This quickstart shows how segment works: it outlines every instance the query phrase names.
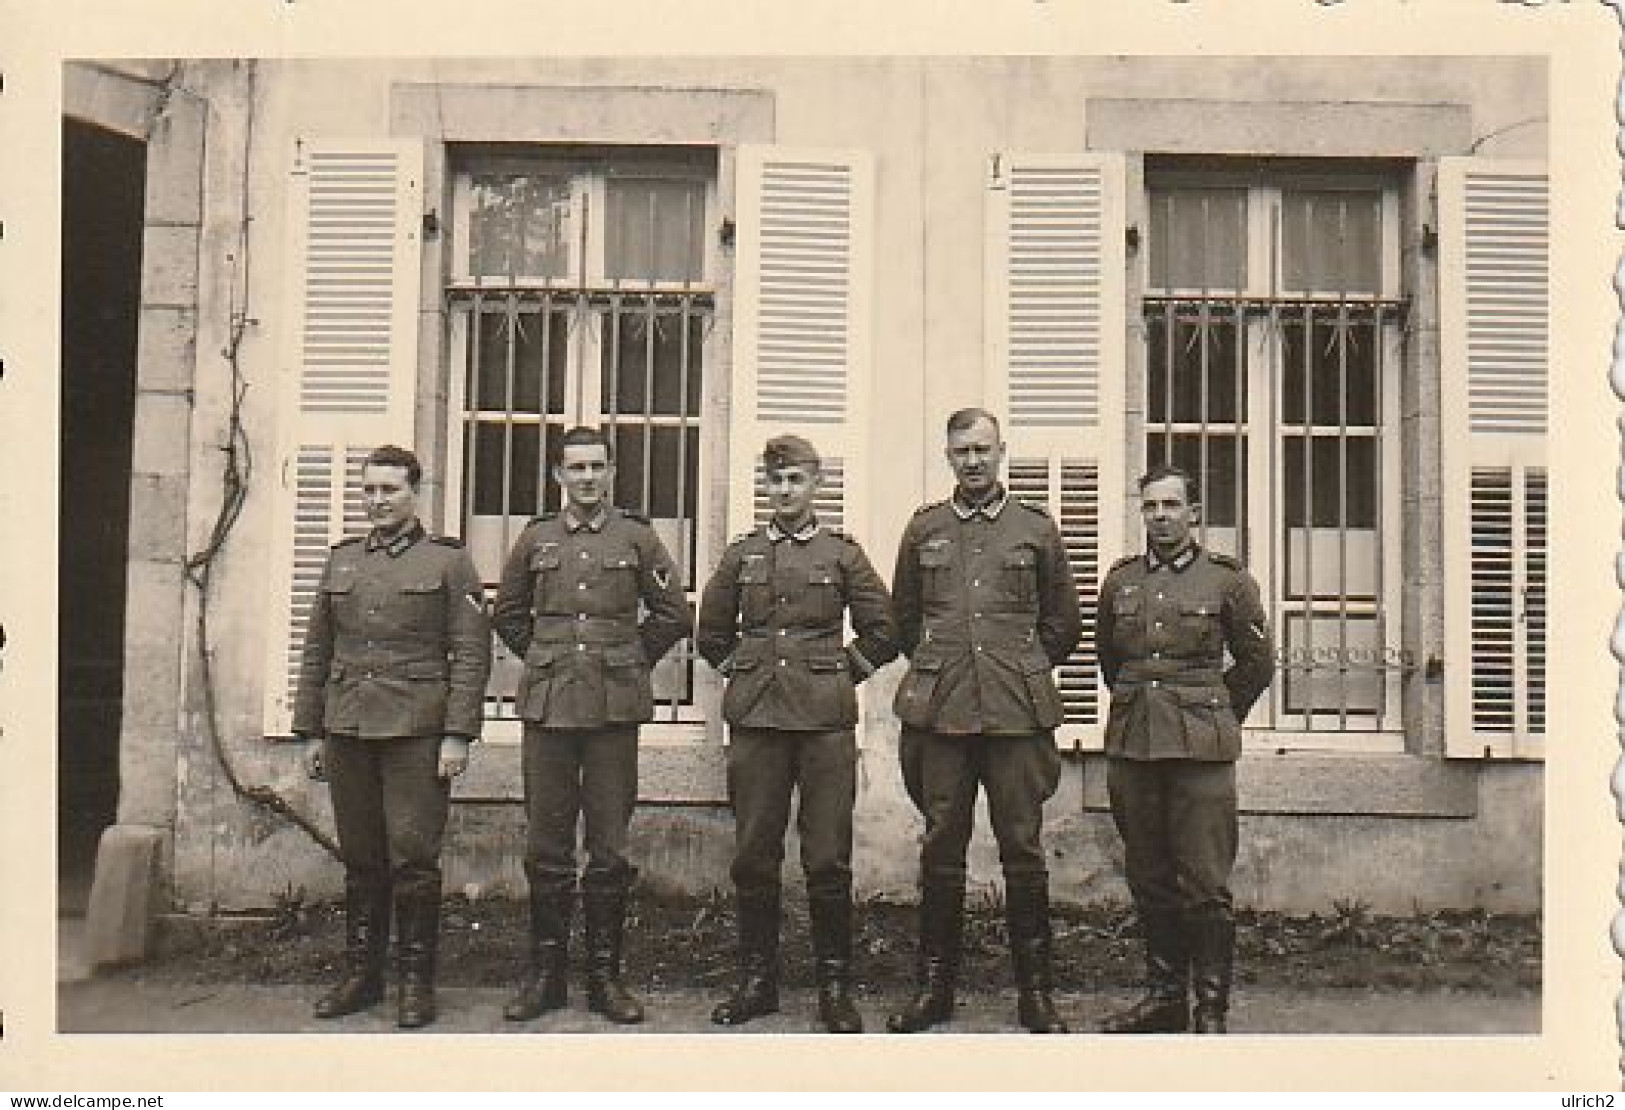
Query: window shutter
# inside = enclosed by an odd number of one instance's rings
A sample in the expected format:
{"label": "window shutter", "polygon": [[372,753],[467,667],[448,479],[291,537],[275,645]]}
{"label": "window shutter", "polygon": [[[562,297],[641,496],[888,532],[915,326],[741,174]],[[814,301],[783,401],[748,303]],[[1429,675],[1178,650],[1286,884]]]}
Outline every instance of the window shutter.
{"label": "window shutter", "polygon": [[1119,154],[1045,155],[1002,153],[991,156],[987,184],[987,396],[1005,424],[1010,488],[1015,495],[1045,506],[1062,531],[1084,610],[1084,634],[1078,650],[1056,673],[1065,708],[1065,722],[1058,736],[1084,748],[1102,746],[1106,709],[1094,636],[1094,614],[1105,567],[1123,550],[1122,514],[1117,510],[1124,482],[1123,382],[1125,350],[1124,162]]}
{"label": "window shutter", "polygon": [[1534,757],[1544,751],[1547,500],[1546,456],[1548,347],[1548,198],[1545,171],[1540,164],[1477,158],[1445,158],[1438,175],[1444,537],[1446,720],[1448,755]]}
{"label": "window shutter", "polygon": [[265,690],[266,735],[287,735],[306,617],[331,543],[367,526],[357,486],[361,462],[373,447],[387,442],[412,447],[414,427],[423,152],[420,141],[303,141],[298,145],[290,180],[290,252],[285,373],[281,394],[278,465],[270,469],[275,482],[270,627]]}
{"label": "window shutter", "polygon": [[864,152],[744,145],[738,150],[738,223],[733,384],[730,429],[730,530],[738,534],[766,515],[760,495],[759,454],[766,437],[791,430],[812,440],[824,461],[826,481],[817,506],[822,520],[837,526],[862,528],[867,430],[861,420],[866,408],[870,340],[874,178],[873,157]]}

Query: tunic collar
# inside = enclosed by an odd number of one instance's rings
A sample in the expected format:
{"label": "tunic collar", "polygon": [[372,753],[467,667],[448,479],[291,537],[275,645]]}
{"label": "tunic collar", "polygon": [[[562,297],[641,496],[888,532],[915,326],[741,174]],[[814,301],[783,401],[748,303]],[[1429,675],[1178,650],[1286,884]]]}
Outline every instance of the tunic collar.
{"label": "tunic collar", "polygon": [[1200,549],[1196,543],[1191,542],[1170,560],[1164,561],[1158,556],[1153,548],[1147,548],[1144,555],[1145,566],[1148,571],[1154,571],[1165,565],[1176,572],[1184,571],[1195,561]]}
{"label": "tunic collar", "polygon": [[996,520],[1008,502],[1009,494],[1003,484],[999,482],[993,489],[988,496],[978,503],[972,504],[963,499],[961,491],[956,488],[951,500],[953,511],[960,520],[967,521],[978,514],[989,520]]}
{"label": "tunic collar", "polygon": [[766,527],[766,532],[770,541],[775,544],[788,539],[800,544],[810,541],[822,527],[815,516],[810,516],[793,532],[787,532],[779,524],[776,518],[771,518]]}
{"label": "tunic collar", "polygon": [[365,542],[365,550],[370,553],[383,550],[392,558],[398,557],[424,537],[426,533],[420,522],[414,518],[411,524],[388,538],[375,530],[369,533]]}
{"label": "tunic collar", "polygon": [[609,515],[607,503],[601,503],[596,513],[591,517],[584,519],[577,517],[573,510],[567,507],[563,513],[564,521],[567,531],[573,534],[585,529],[595,533],[601,532],[607,522]]}

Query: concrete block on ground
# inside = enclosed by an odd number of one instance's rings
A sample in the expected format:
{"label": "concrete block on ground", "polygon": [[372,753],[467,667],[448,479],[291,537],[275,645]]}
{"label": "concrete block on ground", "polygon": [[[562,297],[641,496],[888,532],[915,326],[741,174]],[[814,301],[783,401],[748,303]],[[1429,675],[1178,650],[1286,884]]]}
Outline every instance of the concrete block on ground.
{"label": "concrete block on ground", "polygon": [[100,840],[86,923],[85,959],[91,969],[140,961],[147,956],[153,938],[159,869],[159,858],[165,833],[156,827],[120,824],[109,827]]}

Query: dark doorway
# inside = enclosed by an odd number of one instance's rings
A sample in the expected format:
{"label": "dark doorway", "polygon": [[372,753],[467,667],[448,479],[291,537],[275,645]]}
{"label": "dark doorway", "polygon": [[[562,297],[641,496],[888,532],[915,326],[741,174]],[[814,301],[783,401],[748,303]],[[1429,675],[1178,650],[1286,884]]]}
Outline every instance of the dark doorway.
{"label": "dark doorway", "polygon": [[146,148],[143,142],[72,120],[64,122],[63,151],[59,605],[58,855],[61,911],[82,913],[88,894],[98,837],[115,820],[119,782],[119,748],[132,445],[140,295]]}

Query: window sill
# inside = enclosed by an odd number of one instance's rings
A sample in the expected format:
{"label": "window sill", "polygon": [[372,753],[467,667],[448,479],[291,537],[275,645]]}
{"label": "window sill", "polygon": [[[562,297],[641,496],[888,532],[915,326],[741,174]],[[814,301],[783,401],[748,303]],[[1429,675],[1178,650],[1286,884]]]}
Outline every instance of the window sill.
{"label": "window sill", "polygon": [[[1242,814],[1347,816],[1469,819],[1477,816],[1479,765],[1399,753],[1283,751],[1278,753],[1247,751],[1237,764],[1237,786]],[[1082,755],[1083,807],[1086,812],[1109,811],[1106,787],[1107,759],[1097,751]]]}

